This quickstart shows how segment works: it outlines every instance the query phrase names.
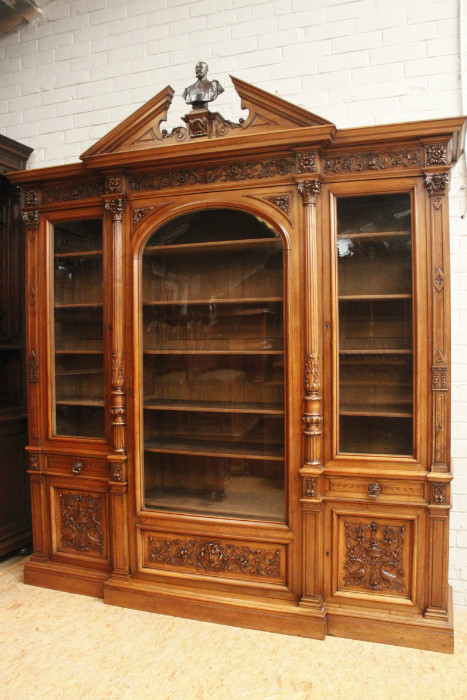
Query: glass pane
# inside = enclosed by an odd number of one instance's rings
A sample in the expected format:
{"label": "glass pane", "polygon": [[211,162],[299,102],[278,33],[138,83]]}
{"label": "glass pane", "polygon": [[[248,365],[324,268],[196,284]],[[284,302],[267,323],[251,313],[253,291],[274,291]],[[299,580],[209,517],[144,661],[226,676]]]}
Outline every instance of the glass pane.
{"label": "glass pane", "polygon": [[54,281],[55,419],[54,433],[58,435],[103,438],[105,433],[104,418],[104,376],[103,329],[102,221],[92,219],[79,221],[61,222],[54,224]]}
{"label": "glass pane", "polygon": [[261,520],[284,520],[284,433],[283,248],[281,239],[270,227],[252,215],[231,210],[211,210],[181,217],[164,226],[151,237],[145,249],[142,265],[143,308],[142,312],[144,420],[144,500],[146,508]]}
{"label": "glass pane", "polygon": [[413,329],[411,197],[408,193],[399,194],[337,198],[337,235],[339,330],[339,451],[345,453],[393,454],[413,455]]}

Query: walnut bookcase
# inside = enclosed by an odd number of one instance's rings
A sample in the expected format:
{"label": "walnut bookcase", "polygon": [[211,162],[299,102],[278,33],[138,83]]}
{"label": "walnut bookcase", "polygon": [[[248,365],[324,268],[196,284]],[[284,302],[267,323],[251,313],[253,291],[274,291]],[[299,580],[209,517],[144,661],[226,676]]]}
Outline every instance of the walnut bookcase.
{"label": "walnut bookcase", "polygon": [[33,515],[34,553],[24,572],[28,583],[104,597],[107,603],[322,639],[329,634],[444,651],[454,648],[447,556],[450,486],[448,181],[450,168],[461,153],[466,120],[458,118],[340,130],[325,120],[232,77],[248,118],[235,124],[201,107],[185,115],[186,127],[160,131],[174,93],[169,86],[81,156],[82,163],[9,174],[24,189],[27,256],[28,338],[29,468]]}

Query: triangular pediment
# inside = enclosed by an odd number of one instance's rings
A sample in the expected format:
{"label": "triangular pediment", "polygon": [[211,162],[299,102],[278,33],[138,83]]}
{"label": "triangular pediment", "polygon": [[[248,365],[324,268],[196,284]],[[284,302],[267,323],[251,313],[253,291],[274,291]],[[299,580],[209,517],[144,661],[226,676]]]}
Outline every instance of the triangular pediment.
{"label": "triangular pediment", "polygon": [[161,122],[167,121],[167,114],[172,102],[174,91],[170,86],[166,87],[81,155],[81,159],[86,162],[95,161],[99,157],[114,155],[116,161],[118,154],[147,152],[160,147],[166,148],[178,144],[208,141],[211,143],[217,139],[239,140],[243,137],[263,134],[271,136],[276,132],[282,132],[312,127],[333,127],[332,123],[306,110],[230,75],[235,89],[241,101],[241,108],[249,111],[247,118],[234,122],[224,119],[220,113],[206,109],[193,109],[182,118],[187,126],[180,126],[168,131],[160,128]]}

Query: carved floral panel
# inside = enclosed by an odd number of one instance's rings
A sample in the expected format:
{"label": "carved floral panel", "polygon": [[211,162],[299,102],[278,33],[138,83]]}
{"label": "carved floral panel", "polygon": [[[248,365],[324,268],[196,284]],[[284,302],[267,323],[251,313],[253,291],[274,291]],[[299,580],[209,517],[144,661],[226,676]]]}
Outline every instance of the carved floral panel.
{"label": "carved floral panel", "polygon": [[231,542],[217,539],[211,540],[185,536],[179,537],[163,533],[144,533],[144,560],[147,567],[160,569],[180,570],[202,574],[214,574],[237,578],[269,580],[279,581],[284,579],[286,553],[284,546],[268,543]]}
{"label": "carved floral panel", "polygon": [[105,495],[101,493],[92,493],[57,489],[57,503],[60,516],[57,525],[57,552],[73,552],[90,556],[102,558],[105,556],[105,537],[104,533],[106,513]]}

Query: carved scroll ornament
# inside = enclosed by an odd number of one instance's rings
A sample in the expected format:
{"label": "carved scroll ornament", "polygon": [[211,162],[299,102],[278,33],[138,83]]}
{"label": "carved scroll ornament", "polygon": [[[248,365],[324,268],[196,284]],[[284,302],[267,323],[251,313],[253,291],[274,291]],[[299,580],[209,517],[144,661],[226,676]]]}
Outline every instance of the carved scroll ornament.
{"label": "carved scroll ornament", "polygon": [[96,552],[102,555],[104,547],[104,537],[102,527],[102,498],[88,494],[59,492],[60,503],[61,525],[60,530],[61,546],[74,549],[80,552]]}
{"label": "carved scroll ornament", "polygon": [[345,537],[346,555],[344,565],[345,574],[344,582],[345,586],[357,586],[371,591],[386,590],[402,591],[402,580],[404,576],[402,561],[402,552],[404,544],[404,526],[391,526],[374,522],[368,523],[358,523],[354,524],[345,522]]}
{"label": "carved scroll ornament", "polygon": [[176,566],[191,567],[213,573],[230,572],[238,572],[254,576],[278,577],[280,573],[280,551],[254,549],[248,546],[221,543],[217,542],[201,542],[193,540],[183,541],[179,539],[172,540],[149,536],[148,541],[148,557],[151,562]]}

